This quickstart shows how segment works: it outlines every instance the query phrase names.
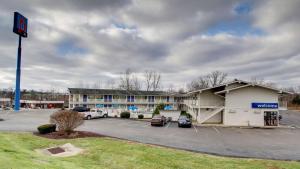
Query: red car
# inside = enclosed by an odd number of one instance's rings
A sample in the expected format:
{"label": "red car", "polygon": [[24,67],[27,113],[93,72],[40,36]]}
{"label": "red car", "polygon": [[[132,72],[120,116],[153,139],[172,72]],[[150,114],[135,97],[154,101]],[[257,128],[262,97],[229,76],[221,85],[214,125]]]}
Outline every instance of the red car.
{"label": "red car", "polygon": [[151,122],[151,126],[164,126],[167,122],[167,121],[166,117],[160,115],[156,115],[152,117]]}

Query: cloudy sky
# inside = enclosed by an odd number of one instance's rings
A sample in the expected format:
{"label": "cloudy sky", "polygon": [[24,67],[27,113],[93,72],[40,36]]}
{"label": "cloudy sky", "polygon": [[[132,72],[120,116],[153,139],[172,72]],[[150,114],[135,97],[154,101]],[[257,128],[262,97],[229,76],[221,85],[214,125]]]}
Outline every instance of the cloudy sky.
{"label": "cloudy sky", "polygon": [[131,0],[50,0],[0,0],[0,88],[13,87],[15,83],[15,74],[17,47],[17,35],[12,33],[13,19],[13,12],[17,10],[29,19],[28,38],[23,40],[22,63],[22,77],[21,88],[34,89],[75,87],[82,83],[91,85],[95,83],[104,85],[109,81],[118,81],[120,72],[129,67],[140,75],[147,69],[153,69],[162,73],[163,86],[168,87],[171,83],[176,87],[181,87],[191,80],[214,70],[226,72],[233,78],[248,80],[253,76],[277,83],[281,86],[300,85],[300,0],[259,0],[255,1],[217,0]]}

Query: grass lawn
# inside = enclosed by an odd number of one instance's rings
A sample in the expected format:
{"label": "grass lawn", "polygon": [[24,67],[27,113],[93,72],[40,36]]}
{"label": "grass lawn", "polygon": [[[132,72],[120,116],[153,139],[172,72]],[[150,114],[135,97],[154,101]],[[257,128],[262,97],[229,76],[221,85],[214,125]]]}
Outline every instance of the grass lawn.
{"label": "grass lawn", "polygon": [[[189,169],[216,169],[220,168],[229,169],[237,168],[242,169],[261,169],[280,169],[278,168],[293,169],[300,168],[300,162],[277,161],[267,160],[245,159],[221,157],[190,152],[154,146],[147,145],[109,138],[88,138],[69,140],[53,140],[42,138],[35,136],[30,133],[16,133],[0,132],[0,169],[24,169],[28,168],[33,169],[57,169],[67,168],[74,169],[88,168],[86,169],[103,168],[111,168],[120,169],[125,168],[130,169],[134,168],[147,169],[182,168]],[[37,153],[33,150],[40,148],[46,148],[57,145],[61,145],[69,142],[86,150],[84,153],[76,156],[60,158],[58,157],[51,157]]]}

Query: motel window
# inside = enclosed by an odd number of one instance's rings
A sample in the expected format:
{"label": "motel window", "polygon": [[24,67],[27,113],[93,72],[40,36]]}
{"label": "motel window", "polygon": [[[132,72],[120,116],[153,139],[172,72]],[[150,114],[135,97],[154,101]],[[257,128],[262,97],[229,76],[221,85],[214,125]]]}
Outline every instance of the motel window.
{"label": "motel window", "polygon": [[148,96],[148,102],[154,102],[154,98],[156,97],[152,96]]}
{"label": "motel window", "polygon": [[104,102],[112,102],[112,95],[104,95]]}
{"label": "motel window", "polygon": [[111,108],[113,106],[110,104],[104,104],[104,108]]}
{"label": "motel window", "polygon": [[134,96],[127,96],[127,102],[134,102]]}
{"label": "motel window", "polygon": [[167,103],[168,102],[169,102],[170,99],[168,95],[166,98]]}
{"label": "motel window", "polygon": [[87,102],[87,95],[83,95],[83,102]]}

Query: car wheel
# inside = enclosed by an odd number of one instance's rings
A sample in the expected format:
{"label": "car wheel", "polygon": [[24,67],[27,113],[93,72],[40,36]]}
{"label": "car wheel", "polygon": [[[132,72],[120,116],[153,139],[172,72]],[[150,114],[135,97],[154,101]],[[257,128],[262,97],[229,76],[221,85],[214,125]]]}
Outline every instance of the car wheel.
{"label": "car wheel", "polygon": [[178,126],[179,127],[181,127],[179,123]]}
{"label": "car wheel", "polygon": [[109,116],[106,114],[105,113],[103,117],[106,118]]}
{"label": "car wheel", "polygon": [[88,118],[86,119],[91,120],[91,116],[90,115],[86,117]]}

